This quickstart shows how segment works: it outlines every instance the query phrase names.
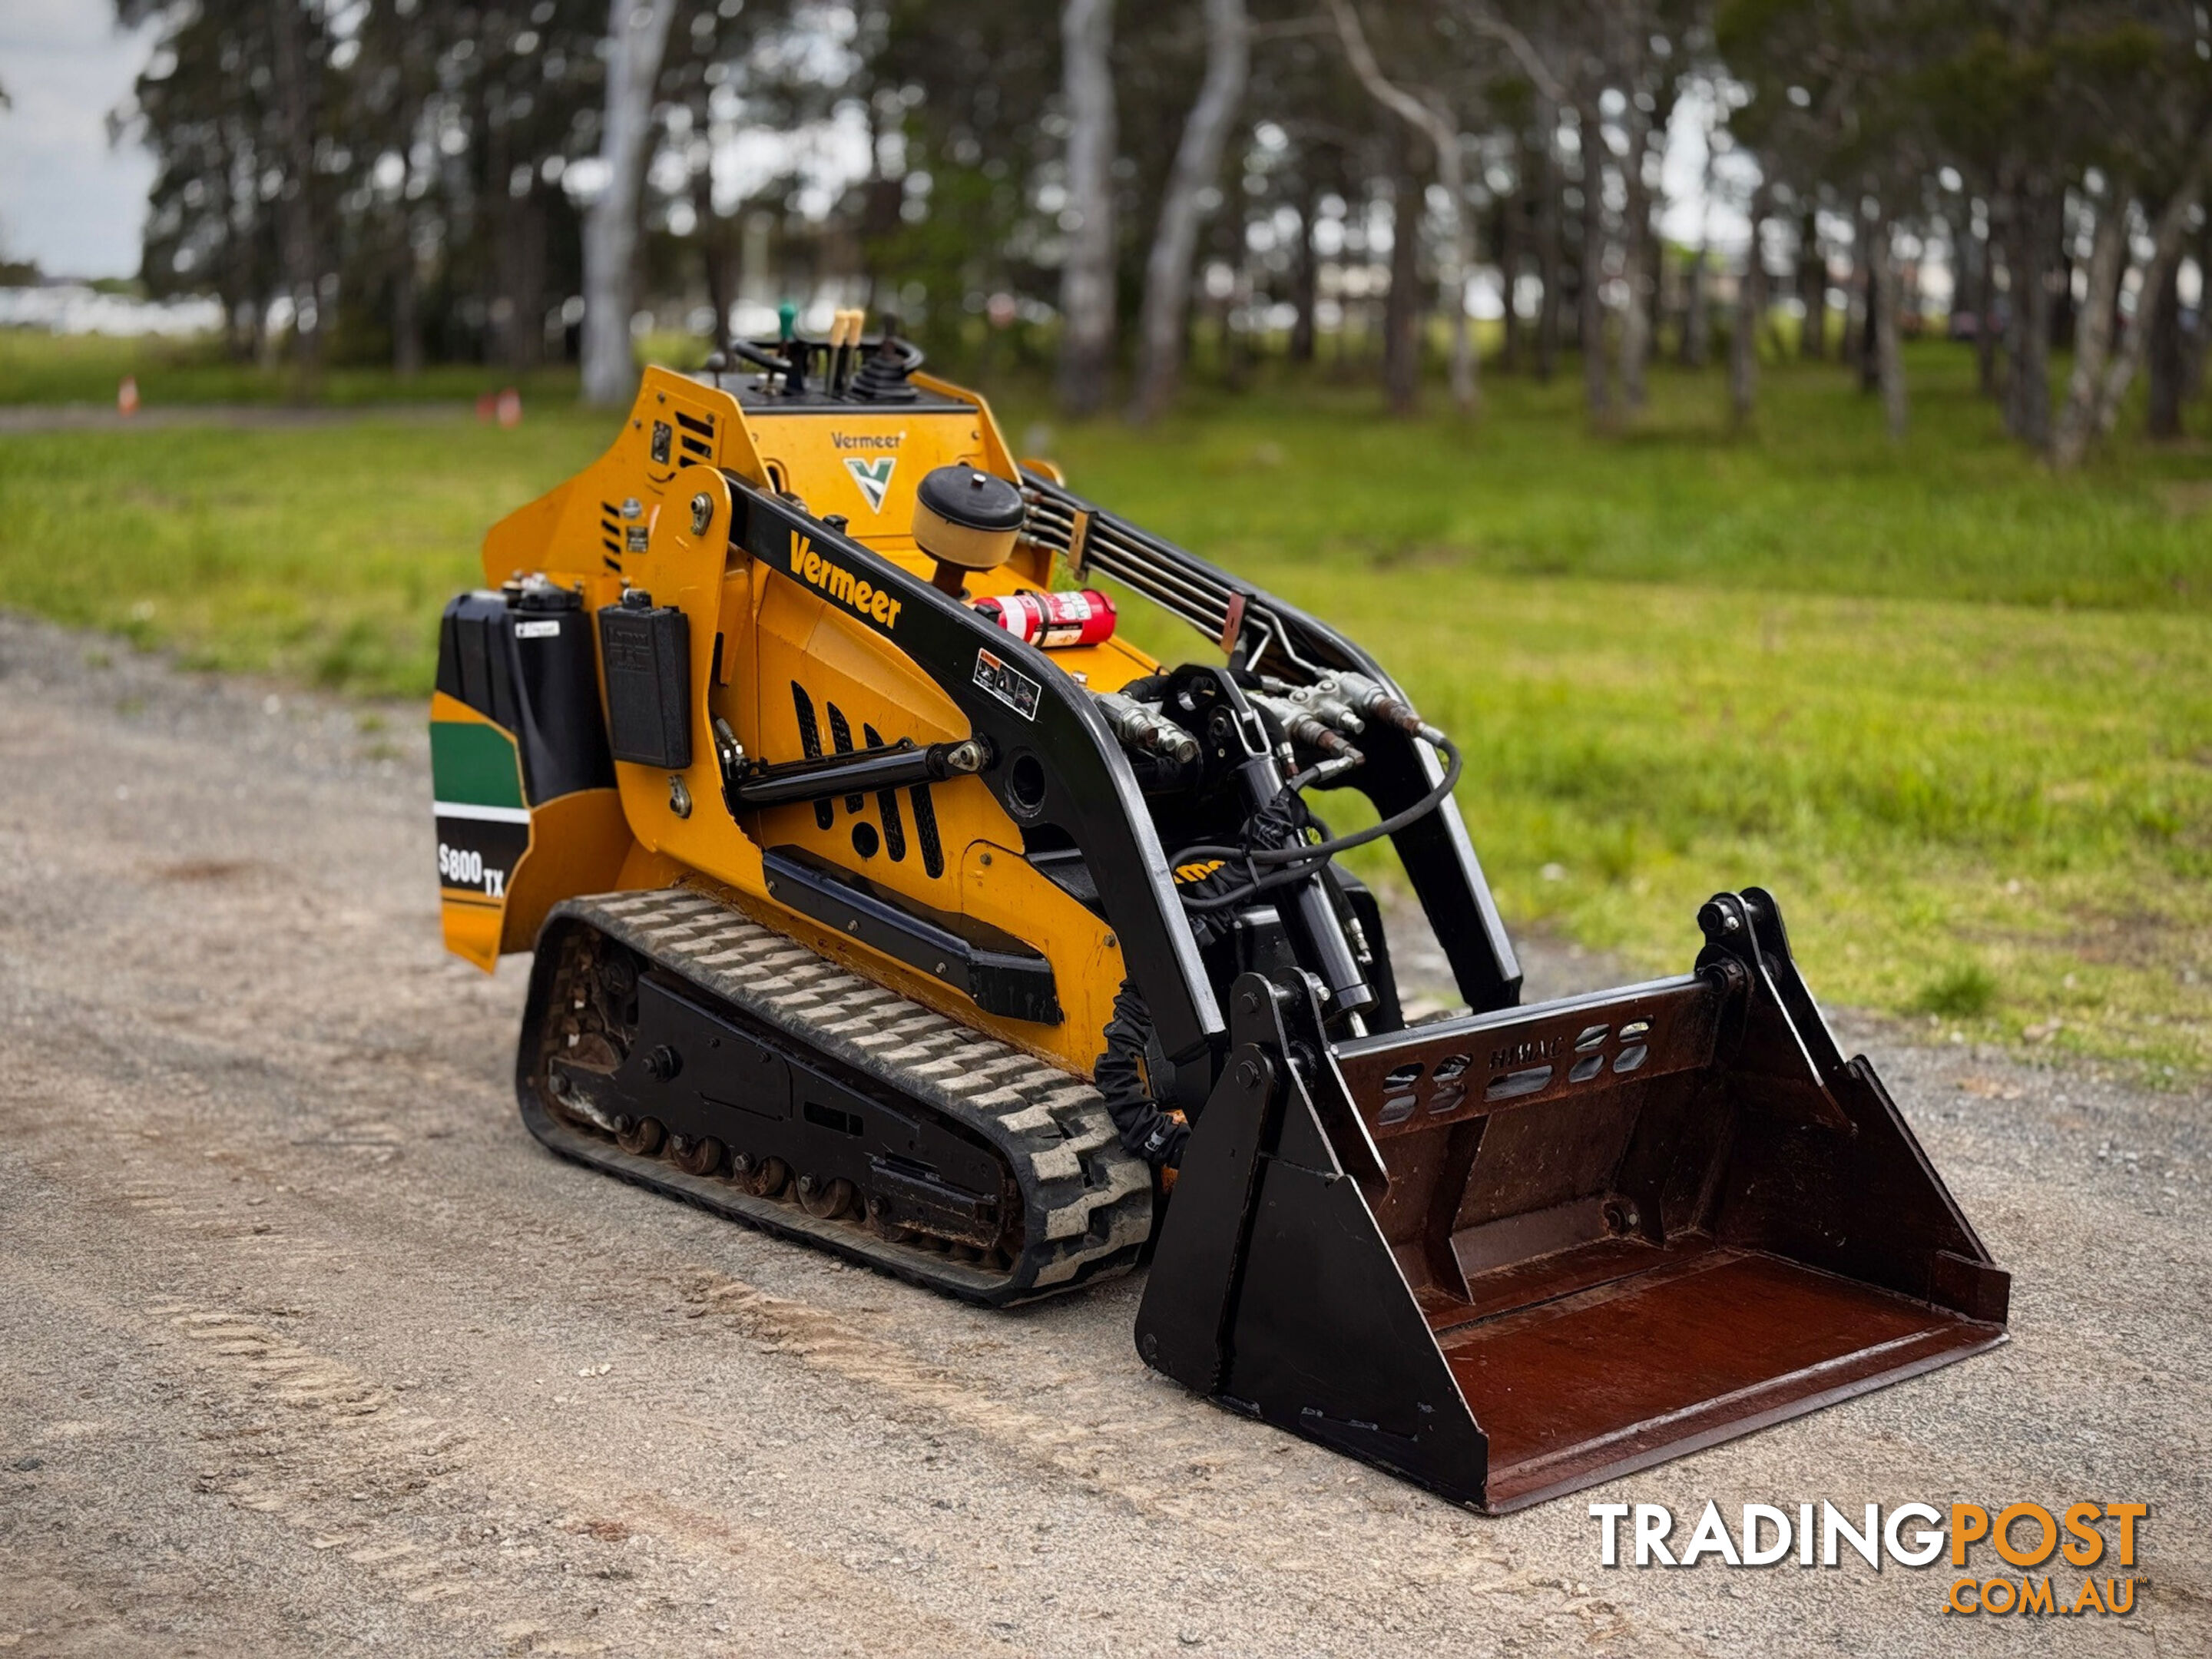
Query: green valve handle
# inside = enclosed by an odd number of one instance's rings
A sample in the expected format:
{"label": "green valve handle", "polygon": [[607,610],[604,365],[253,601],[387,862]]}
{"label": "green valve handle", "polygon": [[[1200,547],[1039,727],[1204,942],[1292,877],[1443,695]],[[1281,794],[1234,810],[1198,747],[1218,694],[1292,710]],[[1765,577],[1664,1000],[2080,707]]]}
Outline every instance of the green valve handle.
{"label": "green valve handle", "polygon": [[778,313],[780,330],[780,339],[786,342],[791,341],[795,336],[795,325],[797,315],[797,307],[794,302],[787,300],[779,305]]}

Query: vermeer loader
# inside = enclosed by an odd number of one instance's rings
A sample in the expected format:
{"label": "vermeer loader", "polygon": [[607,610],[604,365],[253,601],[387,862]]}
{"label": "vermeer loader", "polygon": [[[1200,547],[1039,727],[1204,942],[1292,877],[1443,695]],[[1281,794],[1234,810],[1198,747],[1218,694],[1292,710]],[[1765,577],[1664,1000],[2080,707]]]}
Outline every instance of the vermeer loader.
{"label": "vermeer loader", "polygon": [[[981,1304],[1012,1305],[1150,1263],[1135,1337],[1145,1361],[1213,1399],[1490,1511],[1533,1504],[1962,1358],[2003,1340],[2008,1285],[1863,1059],[1844,1060],[1798,975],[1774,899],[1755,888],[1710,901],[1691,972],[1608,994],[1520,1006],[1521,973],[1452,799],[1462,758],[1365,652],[1319,621],[1071,493],[1051,465],[1016,461],[980,398],[921,373],[918,350],[842,313],[831,337],[744,343],[696,376],[651,369],[613,447],[583,474],[495,526],[483,547],[488,586],[445,612],[431,734],[446,941],[477,964],[535,951],[516,1075],[524,1121],[555,1152],[659,1191]],[[1387,835],[1470,1012],[1408,1024],[1377,902],[1335,855]],[[1122,638],[1105,588],[1164,608],[1200,635],[1188,662],[1162,663]],[[1364,794],[1380,823],[1337,834],[1318,811],[1337,790]]]}

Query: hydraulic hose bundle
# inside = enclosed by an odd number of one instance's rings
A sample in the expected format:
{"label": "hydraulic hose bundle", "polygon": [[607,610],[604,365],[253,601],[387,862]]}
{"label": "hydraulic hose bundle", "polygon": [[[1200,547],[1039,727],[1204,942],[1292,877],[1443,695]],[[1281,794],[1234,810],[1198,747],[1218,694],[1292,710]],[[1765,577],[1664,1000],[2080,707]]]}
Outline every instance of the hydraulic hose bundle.
{"label": "hydraulic hose bundle", "polygon": [[1190,1131],[1187,1123],[1163,1111],[1146,1089],[1146,1054],[1154,1037],[1152,1017],[1133,981],[1125,978],[1115,1000],[1113,1015],[1104,1029],[1105,1051],[1096,1062],[1094,1079],[1125,1149],[1157,1169],[1177,1169]]}
{"label": "hydraulic hose bundle", "polygon": [[1464,763],[1457,747],[1439,731],[1431,740],[1445,758],[1444,775],[1417,801],[1364,830],[1310,841],[1306,833],[1321,828],[1305,807],[1301,792],[1342,762],[1323,762],[1290,778],[1275,800],[1247,820],[1243,845],[1198,844],[1181,849],[1174,857],[1176,866],[1219,859],[1247,876],[1243,884],[1185,899],[1186,911],[1202,914],[1245,902],[1258,894],[1302,881],[1334,855],[1397,832],[1432,811],[1449,797],[1462,776]]}

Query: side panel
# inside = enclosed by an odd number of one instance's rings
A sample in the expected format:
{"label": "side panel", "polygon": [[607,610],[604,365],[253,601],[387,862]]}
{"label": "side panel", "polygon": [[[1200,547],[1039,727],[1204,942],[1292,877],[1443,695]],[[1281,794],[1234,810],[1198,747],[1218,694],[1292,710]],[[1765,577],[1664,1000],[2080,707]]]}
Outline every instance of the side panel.
{"label": "side panel", "polygon": [[[1211,1088],[1221,1018],[1142,796],[1120,748],[1083,690],[1045,653],[1019,641],[899,566],[775,499],[739,485],[732,490],[750,555],[825,605],[809,647],[819,658],[823,630],[853,629],[874,659],[896,653],[921,670],[989,750],[982,773],[952,782],[986,792],[1003,826],[994,832],[984,813],[975,867],[994,871],[989,888],[1007,893],[1024,914],[980,915],[1018,937],[1038,945],[1040,921],[1072,929],[1085,921],[1097,931],[1090,951],[1066,939],[1052,941],[1072,1031],[1077,1022],[1072,982],[1079,966],[1115,951],[1144,989],[1171,1069],[1158,1079],[1164,1097],[1194,1111]],[[1030,883],[1028,893],[1000,887],[995,871],[1006,854],[999,836],[1017,846],[1080,846],[1106,914],[1102,920],[1045,883]],[[946,836],[945,866],[957,872],[976,841],[957,846]],[[1091,974],[1100,1015],[1118,983]],[[1102,1018],[1082,1035],[1082,1070],[1092,1060]],[[945,908],[981,912],[974,896]],[[763,681],[763,711],[775,689]]]}
{"label": "side panel", "polygon": [[[627,576],[690,619],[695,720],[690,766],[676,771],[616,762],[628,820],[642,846],[727,884],[757,915],[830,956],[1081,1075],[1089,1075],[1123,969],[1113,927],[1030,868],[1022,854],[1022,831],[984,782],[974,777],[748,811],[741,826],[724,809],[711,720],[724,717],[755,760],[785,761],[911,738],[920,744],[962,739],[973,730],[968,714],[909,656],[812,587],[767,568],[726,541],[735,498],[722,474],[696,466],[678,477],[645,551],[629,556]],[[769,847],[797,847],[821,855],[927,908],[973,917],[1031,945],[1055,963],[1060,1019],[1036,1023],[988,1014],[908,963],[821,925],[774,899],[761,858]],[[706,496],[707,528],[694,533],[692,501]],[[682,781],[689,815],[676,811],[673,781]]]}
{"label": "side panel", "polygon": [[455,599],[441,619],[438,685],[433,702],[430,738],[442,915],[448,948],[489,971],[501,951],[528,949],[549,908],[562,898],[602,889],[616,879],[631,842],[616,794],[598,705],[596,662],[587,618],[566,593],[540,592],[519,607],[501,593],[478,592]]}
{"label": "side panel", "polygon": [[489,972],[500,952],[508,889],[531,845],[530,815],[523,799],[520,766],[514,734],[443,691],[433,696],[430,732],[434,823],[444,939],[448,950]]}

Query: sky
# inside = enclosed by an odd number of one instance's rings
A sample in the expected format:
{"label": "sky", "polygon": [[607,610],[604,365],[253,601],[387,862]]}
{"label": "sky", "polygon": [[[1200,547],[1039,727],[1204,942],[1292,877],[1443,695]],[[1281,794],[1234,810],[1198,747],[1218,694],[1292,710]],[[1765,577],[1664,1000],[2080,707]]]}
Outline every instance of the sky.
{"label": "sky", "polygon": [[150,32],[133,37],[116,30],[110,0],[0,0],[0,80],[12,106],[0,111],[0,252],[11,258],[33,258],[49,275],[94,277],[136,276],[141,230],[154,167],[147,151],[130,141],[112,148],[105,125],[108,112],[126,99],[152,46]]}

